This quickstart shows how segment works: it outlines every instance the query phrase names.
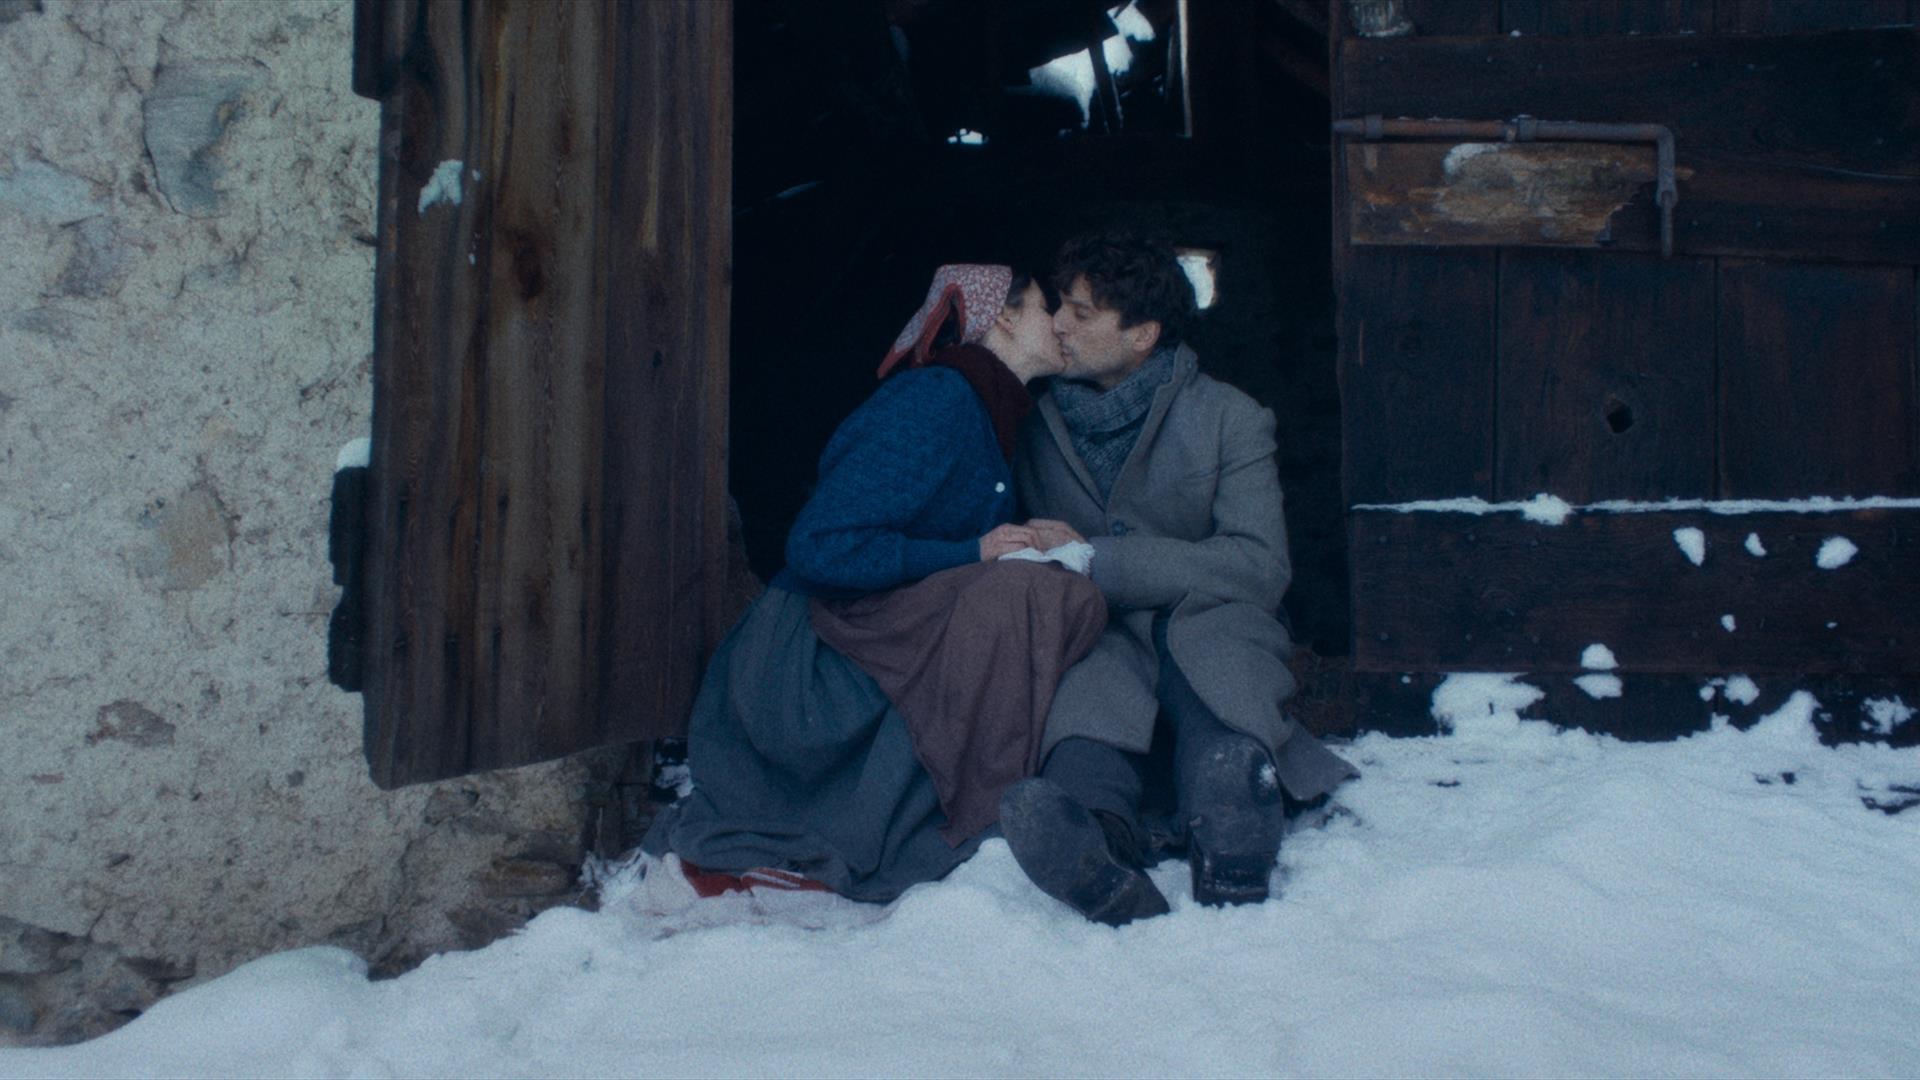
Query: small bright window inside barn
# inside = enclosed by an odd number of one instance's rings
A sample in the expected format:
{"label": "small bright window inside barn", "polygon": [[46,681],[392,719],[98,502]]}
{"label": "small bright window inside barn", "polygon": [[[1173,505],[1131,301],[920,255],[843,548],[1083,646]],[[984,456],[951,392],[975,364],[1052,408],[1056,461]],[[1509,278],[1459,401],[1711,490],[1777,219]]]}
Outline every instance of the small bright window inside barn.
{"label": "small bright window inside barn", "polygon": [[[1060,56],[1028,71],[1030,83],[1037,91],[1076,101],[1081,111],[1083,128],[1091,124],[1097,80],[1091,47]],[[1112,79],[1121,80],[1134,69],[1136,54],[1160,37],[1152,21],[1139,9],[1138,0],[1129,0],[1124,4],[1108,9],[1106,15],[1114,32],[1100,41],[1104,64]],[[1178,20],[1184,25],[1186,0],[1180,0],[1176,6]],[[1178,81],[1184,82],[1184,45],[1179,45],[1182,68]]]}
{"label": "small bright window inside barn", "polygon": [[1197,309],[1204,310],[1213,306],[1217,297],[1217,252],[1196,248],[1177,248],[1176,252],[1177,260],[1190,281],[1194,290]]}

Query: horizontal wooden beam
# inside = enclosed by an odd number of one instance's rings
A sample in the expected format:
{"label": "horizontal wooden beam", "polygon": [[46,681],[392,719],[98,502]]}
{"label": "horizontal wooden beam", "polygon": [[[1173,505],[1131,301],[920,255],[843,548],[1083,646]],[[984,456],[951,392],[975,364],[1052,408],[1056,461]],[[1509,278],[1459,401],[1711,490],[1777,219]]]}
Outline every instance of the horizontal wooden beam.
{"label": "horizontal wooden beam", "polygon": [[[1494,120],[1530,115],[1544,120],[1664,124],[1676,135],[1680,173],[1674,248],[1683,253],[1899,263],[1920,263],[1920,126],[1913,122],[1920,71],[1920,33],[1909,27],[1784,35],[1398,38],[1343,40],[1339,65],[1343,115]],[[1650,182],[1637,181],[1619,198],[1638,166],[1599,164],[1599,172],[1582,173],[1572,160],[1503,200],[1472,199],[1523,177],[1480,174],[1499,165],[1529,166],[1529,153],[1485,159],[1441,184],[1421,180],[1449,158],[1465,160],[1456,141],[1388,153],[1374,189],[1401,184],[1402,218],[1454,206],[1452,228],[1408,229],[1391,217],[1370,222],[1363,212],[1368,179],[1349,168],[1355,208],[1352,239],[1357,243],[1529,244],[1657,249],[1658,233]],[[1585,210],[1556,236],[1542,211],[1563,199]],[[1533,231],[1517,236],[1473,224],[1531,225]],[[1572,157],[1595,151],[1535,151]],[[1590,220],[1601,209],[1610,221]]]}
{"label": "horizontal wooden beam", "polygon": [[[1581,673],[1583,651],[1591,644],[1607,645],[1625,672],[1690,672],[1920,674],[1920,510],[1895,509],[1811,514],[1775,512],[1723,515],[1702,511],[1631,513],[1578,512],[1556,527],[1510,515],[1356,510],[1350,520],[1356,671],[1519,671]],[[1825,570],[1815,563],[1827,538],[1839,536],[1858,549],[1845,564]],[[1696,566],[1674,534],[1679,529],[1699,530],[1706,557]],[[1765,555],[1748,549],[1749,534]]]}
{"label": "horizontal wooden beam", "polygon": [[[1807,692],[1818,702],[1811,719],[1822,741],[1831,744],[1884,741],[1895,747],[1920,746],[1920,714],[1901,719],[1906,708],[1920,709],[1920,674],[1899,676],[1792,675],[1751,679],[1729,685],[1728,674],[1629,674],[1620,676],[1619,696],[1596,695],[1576,683],[1577,675],[1523,672],[1516,679],[1541,691],[1541,698],[1519,715],[1635,742],[1678,738],[1710,729],[1717,715],[1743,728],[1784,707],[1796,693]],[[1360,673],[1351,678],[1356,730],[1415,737],[1440,734],[1440,724],[1431,711],[1434,693],[1448,676],[1440,672]],[[1321,734],[1346,734],[1329,729]]]}
{"label": "horizontal wooden beam", "polygon": [[[1656,179],[1654,146],[1611,143],[1364,142],[1350,139],[1345,148],[1350,193],[1350,239],[1357,244],[1605,247],[1615,241],[1615,218],[1649,190]],[[1658,247],[1657,224],[1649,239]]]}

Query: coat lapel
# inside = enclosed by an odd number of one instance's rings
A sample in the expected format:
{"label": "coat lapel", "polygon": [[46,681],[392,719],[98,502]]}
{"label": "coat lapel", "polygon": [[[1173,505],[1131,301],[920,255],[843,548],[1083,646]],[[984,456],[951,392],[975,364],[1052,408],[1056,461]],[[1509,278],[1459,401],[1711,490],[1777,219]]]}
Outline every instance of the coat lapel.
{"label": "coat lapel", "polygon": [[1046,426],[1062,458],[1095,505],[1104,505],[1095,482],[1073,446],[1071,438],[1053,395],[1050,391],[1039,399],[1038,407],[1045,421]]}
{"label": "coat lapel", "polygon": [[[1135,442],[1114,481],[1112,495],[1117,496],[1121,492],[1128,476],[1146,453],[1164,419],[1172,401],[1197,371],[1197,357],[1185,343],[1178,347],[1172,376],[1158,389]],[[1072,455],[1076,465],[1080,464],[1077,455]],[[1080,470],[1084,475],[1085,469],[1081,466]]]}

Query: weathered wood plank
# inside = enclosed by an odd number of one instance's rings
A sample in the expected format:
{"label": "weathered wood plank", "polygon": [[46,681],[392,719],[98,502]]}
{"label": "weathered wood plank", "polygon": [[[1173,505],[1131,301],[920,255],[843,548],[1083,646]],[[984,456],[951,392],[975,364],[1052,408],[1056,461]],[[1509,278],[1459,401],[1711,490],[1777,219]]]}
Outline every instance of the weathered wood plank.
{"label": "weathered wood plank", "polygon": [[364,665],[365,747],[376,783],[402,784],[416,774],[450,773],[466,755],[465,724],[447,718],[465,716],[457,672],[450,672],[449,626],[471,606],[471,577],[454,574],[451,518],[458,501],[453,433],[462,429],[467,357],[479,337],[476,319],[478,277],[447,272],[480,200],[440,206],[432,219],[416,209],[418,198],[441,160],[464,161],[471,148],[465,125],[473,90],[461,51],[457,8],[414,0],[388,0],[388,30],[399,30],[409,56],[382,102],[381,165],[375,290],[372,447],[368,483],[368,649]]}
{"label": "weathered wood plank", "polygon": [[1598,257],[1578,252],[1514,251],[1501,253],[1498,348],[1498,435],[1495,498],[1522,499],[1544,490],[1578,503],[1609,499],[1706,498],[1714,494],[1714,266],[1710,260],[1633,254]]}
{"label": "weathered wood plank", "polygon": [[[1361,510],[1352,514],[1355,664],[1360,671],[1490,671],[1579,672],[1582,650],[1591,643],[1608,644],[1625,671],[1690,672],[1920,674],[1920,631],[1911,614],[1920,608],[1920,510],[1885,510],[1819,514],[1769,513],[1721,515],[1704,512],[1576,513],[1559,527],[1533,523],[1511,514],[1484,516]],[[1846,536],[1859,551],[1846,565],[1822,570],[1814,561],[1823,541]],[[1704,565],[1694,566],[1674,538],[1675,528],[1699,528],[1707,544]],[[1767,554],[1756,557],[1744,547],[1748,533],[1757,535]]]}
{"label": "weathered wood plank", "polygon": [[608,204],[612,209],[606,424],[610,437],[604,490],[608,535],[593,632],[608,723],[652,737],[682,732],[703,662],[730,626],[726,458],[731,184],[731,5],[692,3],[633,5],[620,32],[617,86],[633,88],[617,96],[610,133],[617,152],[608,175]]}
{"label": "weathered wood plank", "polygon": [[1348,504],[1488,494],[1492,487],[1495,279],[1493,252],[1362,248],[1350,250],[1339,283],[1339,369],[1344,441],[1343,468]]}
{"label": "weathered wood plank", "polygon": [[[702,569],[725,556],[725,500],[703,498],[724,470],[726,187],[726,87],[728,6],[692,3],[551,5],[522,0],[452,4],[404,0],[387,11],[401,61],[384,102],[368,568],[367,751],[376,781],[386,787],[541,760],[610,742],[667,734],[681,725],[707,628],[700,613],[724,593],[725,577]],[[646,640],[665,660],[627,663],[617,701],[606,668],[628,639]],[[671,70],[636,65],[639,51],[668,48],[684,58]],[[642,598],[613,611],[603,592]],[[643,548],[665,551],[636,565],[630,553]],[[661,561],[692,571],[659,573]],[[691,145],[698,155],[662,152]]]}
{"label": "weathered wood plank", "polygon": [[[1577,143],[1367,142],[1349,140],[1345,147],[1350,239],[1358,244],[1478,246],[1503,245],[1658,251],[1660,217],[1653,201],[1653,151],[1649,145]],[[1676,169],[1684,199],[1675,220],[1676,248],[1689,254],[1744,256],[1763,255],[1894,263],[1920,261],[1920,216],[1913,191],[1871,178],[1809,173],[1790,165],[1765,164],[1702,150]]]}
{"label": "weathered wood plank", "polygon": [[[1624,673],[1618,697],[1596,697],[1574,681],[1578,676],[1564,673],[1540,674],[1522,672],[1518,679],[1542,691],[1541,700],[1521,711],[1520,716],[1632,741],[1669,740],[1710,729],[1718,716],[1743,729],[1781,708],[1798,692],[1810,693],[1818,703],[1812,722],[1825,743],[1884,742],[1895,747],[1920,745],[1920,717],[1890,724],[1900,707],[1920,708],[1920,675],[1870,676],[1795,674],[1751,680],[1757,696],[1728,696],[1727,678],[1740,672],[1682,674]],[[1433,692],[1446,680],[1445,673],[1359,673],[1352,678],[1358,729],[1402,736],[1428,736],[1441,733],[1432,711]]]}
{"label": "weathered wood plank", "polygon": [[1720,266],[1720,489],[1724,498],[1786,498],[1813,495],[1920,495],[1920,365],[1916,357],[1914,272],[1906,267],[1840,267],[1727,261]]}
{"label": "weathered wood plank", "polygon": [[[1350,198],[1350,239],[1356,244],[1603,247],[1613,243],[1616,217],[1638,199],[1647,204],[1656,175],[1653,145],[1593,143],[1373,142],[1350,140],[1344,146]],[[1639,222],[1652,225],[1652,247],[1658,244],[1657,222]]]}
{"label": "weathered wood plank", "polygon": [[1340,72],[1348,115],[1430,116],[1493,120],[1526,113],[1543,119],[1667,124],[1675,130],[1682,164],[1694,150],[1713,150],[1765,161],[1888,174],[1906,180],[1920,176],[1920,124],[1914,124],[1915,86],[1920,84],[1920,35],[1910,28],[1753,36],[1648,36],[1349,39],[1342,42]]}
{"label": "weathered wood plank", "polygon": [[1714,29],[1722,33],[1767,33],[1865,27],[1878,27],[1912,23],[1916,19],[1911,0],[1714,0]]}
{"label": "weathered wood plank", "polygon": [[[1555,37],[1352,40],[1341,45],[1341,114],[1492,119],[1525,113],[1549,119],[1665,123],[1677,134],[1681,202],[1675,220],[1676,249],[1688,253],[1920,263],[1920,38],[1908,29],[1753,37]],[[1659,243],[1650,191],[1643,182],[1613,216],[1604,245],[1650,251]],[[1356,218],[1355,239],[1363,242],[1566,243],[1564,238],[1464,231],[1409,234],[1398,222],[1363,233]],[[1428,188],[1426,204],[1473,188],[1420,181],[1403,157],[1387,157],[1395,166],[1379,187]],[[1509,217],[1528,218],[1529,205],[1605,186],[1560,175],[1553,186],[1510,201]],[[1580,244],[1603,244],[1591,226],[1573,231]],[[1468,217],[1480,220],[1499,213],[1497,198]],[[1443,162],[1450,149],[1412,152]],[[1487,158],[1479,168],[1526,158]]]}
{"label": "weathered wood plank", "polygon": [[1503,0],[1501,31],[1528,34],[1582,35],[1703,33],[1711,32],[1715,0]]}

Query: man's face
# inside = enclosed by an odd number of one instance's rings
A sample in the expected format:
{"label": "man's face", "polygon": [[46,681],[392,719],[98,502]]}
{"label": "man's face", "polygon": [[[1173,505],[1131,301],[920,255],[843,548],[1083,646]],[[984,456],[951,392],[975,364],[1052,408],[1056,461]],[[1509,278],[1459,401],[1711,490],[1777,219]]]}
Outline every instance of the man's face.
{"label": "man's face", "polygon": [[1158,338],[1158,323],[1149,322],[1123,329],[1119,310],[1097,306],[1087,279],[1083,275],[1076,278],[1062,296],[1062,304],[1053,317],[1053,330],[1059,341],[1064,363],[1062,374],[1068,378],[1088,380],[1108,389],[1116,386],[1141,365],[1151,353]]}

